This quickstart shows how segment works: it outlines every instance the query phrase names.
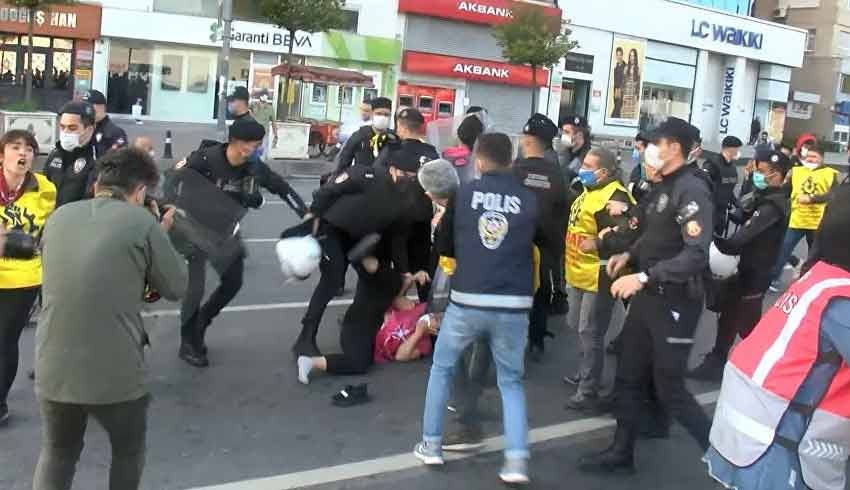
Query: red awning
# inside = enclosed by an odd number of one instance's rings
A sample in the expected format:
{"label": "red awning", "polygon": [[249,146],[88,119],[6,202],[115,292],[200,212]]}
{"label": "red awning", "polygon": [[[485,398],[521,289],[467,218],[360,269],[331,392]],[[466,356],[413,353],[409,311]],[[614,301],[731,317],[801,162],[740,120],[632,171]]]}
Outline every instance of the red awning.
{"label": "red awning", "polygon": [[330,84],[350,86],[358,86],[370,88],[374,87],[372,77],[354,71],[320,67],[300,65],[289,65],[283,64],[277,66],[272,69],[272,74],[284,77],[290,72],[292,80],[298,80],[313,83],[317,82]]}

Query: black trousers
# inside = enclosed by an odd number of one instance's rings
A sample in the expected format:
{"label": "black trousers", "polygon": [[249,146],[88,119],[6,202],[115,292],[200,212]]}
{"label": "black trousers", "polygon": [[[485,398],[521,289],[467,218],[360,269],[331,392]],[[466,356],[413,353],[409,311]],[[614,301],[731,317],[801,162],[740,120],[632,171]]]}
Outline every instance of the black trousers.
{"label": "black trousers", "polygon": [[736,294],[728,299],[721,307],[718,318],[718,329],[713,353],[722,359],[726,359],[737,335],[746,338],[750,334],[761,318],[764,298],[764,292],[738,290]]}
{"label": "black trousers", "polygon": [[333,354],[325,356],[327,364],[327,372],[332,374],[347,375],[356,375],[365,373],[371,366],[373,362],[375,338],[382,324],[386,312],[399,292],[403,282],[401,275],[386,263],[382,263],[375,274],[366,273],[360,265],[355,266],[358,276],[358,281],[353,302],[344,315],[340,336],[342,354]]}
{"label": "black trousers", "polygon": [[563,293],[564,274],[563,269],[563,250],[554,256],[541,250],[541,259],[539,267],[540,284],[534,296],[529,321],[529,342],[533,345],[542,345],[548,333],[548,317],[551,312],[553,296],[557,293]]}
{"label": "black trousers", "polygon": [[[318,234],[321,239],[323,257],[320,263],[320,279],[312,294],[307,310],[302,320],[302,325],[317,329],[321,321],[328,304],[337,294],[340,284],[344,284],[346,271],[348,267],[346,256],[355,242],[348,234],[324,221],[320,226]],[[356,271],[359,264],[353,264]]]}
{"label": "black trousers", "polygon": [[0,405],[5,404],[12,385],[17,375],[19,360],[19,342],[21,334],[27,323],[33,305],[38,295],[39,288],[24,288],[20,289],[6,289],[0,290]]}
{"label": "black trousers", "polygon": [[472,428],[481,428],[481,417],[479,409],[479,401],[487,382],[491,366],[493,362],[492,355],[487,339],[476,341],[468,347],[465,353],[459,360],[454,382],[454,396],[458,423],[465,427]]}
{"label": "black trousers", "polygon": [[[243,285],[244,267],[244,253],[240,250],[239,254],[229,257],[218,257],[210,258],[199,252],[188,257],[188,286],[181,310],[181,335],[185,342],[197,339],[196,335],[201,335],[205,328],[238,293]],[[210,296],[205,304],[201,306],[205,290],[206,266],[209,261],[220,277],[220,284]]]}
{"label": "black trousers", "polygon": [[654,381],[656,394],[659,402],[673,417],[679,421],[705,451],[708,447],[708,439],[711,422],[701,407],[685,386],[684,375],[694,335],[702,309],[702,301],[689,298],[684,292],[678,293],[656,294],[644,291],[634,298],[624,325],[623,338],[623,349],[617,371],[616,380],[618,391],[617,419],[619,423],[630,429],[629,433],[634,436],[645,406],[646,394],[650,380]]}

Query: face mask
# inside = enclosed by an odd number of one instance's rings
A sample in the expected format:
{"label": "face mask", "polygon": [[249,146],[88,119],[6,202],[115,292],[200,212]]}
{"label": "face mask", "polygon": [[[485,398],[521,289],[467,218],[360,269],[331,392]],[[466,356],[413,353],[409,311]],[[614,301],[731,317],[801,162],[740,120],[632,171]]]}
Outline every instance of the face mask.
{"label": "face mask", "polygon": [[596,172],[592,170],[580,169],[578,173],[578,176],[582,184],[587,187],[593,186],[597,184],[598,180],[596,176]]}
{"label": "face mask", "polygon": [[379,131],[384,131],[388,129],[390,124],[390,120],[389,116],[380,115],[376,115],[373,119],[373,128]]}
{"label": "face mask", "polygon": [[809,151],[808,148],[803,147],[800,151],[800,154],[802,158],[806,158],[808,154]]}
{"label": "face mask", "polygon": [[154,159],[156,158],[156,152],[153,150],[152,149],[149,153],[150,157]]}
{"label": "face mask", "polygon": [[70,152],[80,147],[80,133],[60,132],[60,145],[63,150]]}
{"label": "face mask", "polygon": [[660,158],[659,149],[656,145],[652,144],[647,147],[644,153],[644,159],[647,165],[656,170],[660,170],[664,166],[664,162]]}
{"label": "face mask", "polygon": [[639,163],[640,159],[640,155],[641,157],[639,150],[636,148],[635,148],[632,153],[632,160],[637,163]]}
{"label": "face mask", "polygon": [[567,134],[563,134],[561,137],[561,142],[564,147],[568,148],[572,148],[573,146],[573,140],[571,135]]}
{"label": "face mask", "polygon": [[741,152],[739,151],[734,155],[733,160],[737,160],[741,159]]}
{"label": "face mask", "polygon": [[233,114],[235,111],[235,104],[231,104],[233,103],[227,105],[227,109],[230,114]]}
{"label": "face mask", "polygon": [[817,163],[812,163],[804,161],[802,164],[805,168],[812,170],[818,169],[820,165]]}
{"label": "face mask", "polygon": [[753,186],[757,189],[762,190],[767,189],[768,185],[765,175],[759,171],[755,171],[752,175],[753,179]]}

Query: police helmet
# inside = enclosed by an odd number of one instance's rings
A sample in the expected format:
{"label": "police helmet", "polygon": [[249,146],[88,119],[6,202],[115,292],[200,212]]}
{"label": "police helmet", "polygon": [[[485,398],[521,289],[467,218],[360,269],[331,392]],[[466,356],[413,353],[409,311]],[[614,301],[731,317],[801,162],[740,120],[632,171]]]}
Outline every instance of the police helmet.
{"label": "police helmet", "polygon": [[714,243],[712,241],[709,252],[709,263],[712,274],[715,279],[727,279],[735,275],[738,271],[738,267],[740,260],[739,256],[728,255],[721,253]]}
{"label": "police helmet", "polygon": [[314,271],[318,269],[322,255],[321,248],[317,240],[311,236],[303,236],[305,237],[288,238],[280,240],[276,246],[276,253],[281,266],[281,270],[286,281],[297,280],[302,281],[307,279]]}

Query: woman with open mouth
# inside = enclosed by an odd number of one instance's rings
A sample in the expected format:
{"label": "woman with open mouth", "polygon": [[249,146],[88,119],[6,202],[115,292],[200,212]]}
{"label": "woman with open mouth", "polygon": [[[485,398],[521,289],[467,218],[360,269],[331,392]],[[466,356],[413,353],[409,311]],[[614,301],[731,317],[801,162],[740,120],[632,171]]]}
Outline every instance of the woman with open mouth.
{"label": "woman with open mouth", "polygon": [[32,172],[33,161],[38,151],[37,141],[31,133],[21,130],[11,130],[0,138],[0,226],[7,232],[22,236],[32,246],[6,247],[5,256],[0,257],[0,426],[5,424],[9,417],[7,398],[17,373],[19,358],[19,340],[42,283],[42,263],[34,245],[39,239],[46,220],[55,207],[56,199],[56,188],[45,176]]}

